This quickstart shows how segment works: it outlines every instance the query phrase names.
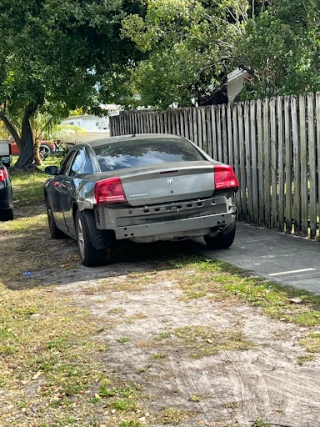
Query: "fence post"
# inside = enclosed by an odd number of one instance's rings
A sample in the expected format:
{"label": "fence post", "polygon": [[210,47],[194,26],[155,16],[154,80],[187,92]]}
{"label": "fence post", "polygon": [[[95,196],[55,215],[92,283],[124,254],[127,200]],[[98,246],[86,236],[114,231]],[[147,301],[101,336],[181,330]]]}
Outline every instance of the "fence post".
{"label": "fence post", "polygon": [[307,102],[308,114],[307,113],[308,121],[308,136],[309,158],[309,171],[310,193],[310,237],[313,238],[316,236],[317,224],[316,201],[316,170],[317,172],[316,163],[316,157],[315,136],[315,132],[314,125],[315,121],[314,112],[314,96],[312,92],[308,94]]}
{"label": "fence post", "polygon": [[277,199],[277,140],[276,129],[277,131],[276,114],[276,99],[271,97],[270,104],[270,117],[271,139],[271,228],[276,228],[278,220]]}
{"label": "fence post", "polygon": [[300,134],[300,148],[301,180],[301,233],[306,236],[308,232],[308,186],[307,167],[308,155],[307,148],[306,125],[306,99],[304,95],[299,95],[299,112]]}
{"label": "fence post", "polygon": [[263,142],[264,148],[265,170],[265,183],[264,187],[265,191],[265,223],[268,228],[270,227],[271,206],[270,205],[270,142],[269,109],[269,99],[264,99],[263,104]]}
{"label": "fence post", "polygon": [[294,180],[294,233],[298,235],[300,234],[301,226],[301,201],[300,168],[300,149],[298,129],[297,104],[296,96],[291,96],[291,115],[292,127],[293,149],[293,158]]}
{"label": "fence post", "polygon": [[283,98],[278,96],[277,103],[277,113],[278,135],[278,170],[279,206],[278,227],[279,231],[284,231],[284,197],[285,193],[284,180],[284,169],[285,165],[284,158],[284,153],[285,149],[284,144],[284,134],[283,111]]}
{"label": "fence post", "polygon": [[258,223],[259,212],[258,195],[258,169],[257,158],[256,127],[256,117],[255,112],[256,108],[256,102],[251,100],[250,105],[250,114],[251,136],[251,154],[252,176],[252,216],[253,222],[256,226]]}

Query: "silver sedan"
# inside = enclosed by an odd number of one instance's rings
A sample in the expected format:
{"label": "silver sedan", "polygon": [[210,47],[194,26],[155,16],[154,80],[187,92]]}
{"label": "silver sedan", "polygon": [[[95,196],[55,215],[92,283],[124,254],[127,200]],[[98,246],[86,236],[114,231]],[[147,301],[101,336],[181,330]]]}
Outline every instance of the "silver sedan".
{"label": "silver sedan", "polygon": [[116,240],[130,240],[141,243],[147,243],[162,240],[184,239],[203,236],[209,248],[229,248],[233,242],[235,235],[235,220],[237,210],[233,201],[234,195],[238,188],[238,181],[232,167],[215,161],[190,141],[180,136],[161,134],[144,134],[114,137],[74,146],[68,154],[60,169],[54,166],[47,167],[46,172],[54,176],[46,182],[44,191],[46,202],[50,233],[52,238],[59,238],[66,235],[77,240],[82,263],[88,267],[104,263],[106,259],[106,249],[110,249]]}

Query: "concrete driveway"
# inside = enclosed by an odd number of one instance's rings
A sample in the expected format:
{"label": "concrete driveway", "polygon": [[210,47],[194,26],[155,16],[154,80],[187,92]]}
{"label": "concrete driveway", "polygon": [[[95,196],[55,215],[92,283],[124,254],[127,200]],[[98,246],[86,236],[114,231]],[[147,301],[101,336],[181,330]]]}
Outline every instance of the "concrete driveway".
{"label": "concrete driveway", "polygon": [[320,294],[320,244],[314,241],[277,232],[260,228],[238,223],[236,237],[234,243],[230,249],[216,251],[207,249],[202,239],[197,240],[197,248],[200,252],[213,259],[226,261],[243,269],[251,271],[255,275],[264,277],[274,281],[311,291]]}

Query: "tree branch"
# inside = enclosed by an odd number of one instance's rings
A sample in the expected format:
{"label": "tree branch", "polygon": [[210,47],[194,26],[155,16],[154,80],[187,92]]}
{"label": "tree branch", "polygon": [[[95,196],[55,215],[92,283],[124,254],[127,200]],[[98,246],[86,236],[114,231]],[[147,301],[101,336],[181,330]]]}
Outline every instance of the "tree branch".
{"label": "tree branch", "polygon": [[14,139],[20,149],[21,142],[21,139],[17,131],[6,116],[5,116],[4,112],[0,112],[0,118],[3,122],[6,127]]}

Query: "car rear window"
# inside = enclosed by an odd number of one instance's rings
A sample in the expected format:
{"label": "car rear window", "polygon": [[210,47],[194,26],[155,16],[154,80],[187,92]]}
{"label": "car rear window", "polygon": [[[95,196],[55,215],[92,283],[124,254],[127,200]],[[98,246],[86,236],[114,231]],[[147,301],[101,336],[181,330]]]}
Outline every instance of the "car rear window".
{"label": "car rear window", "polygon": [[102,171],[109,171],[127,168],[148,166],[165,163],[181,162],[205,160],[204,156],[190,143],[183,139],[164,138],[150,139],[138,139],[133,137],[132,140],[122,141],[103,145],[94,148],[96,154]]}

